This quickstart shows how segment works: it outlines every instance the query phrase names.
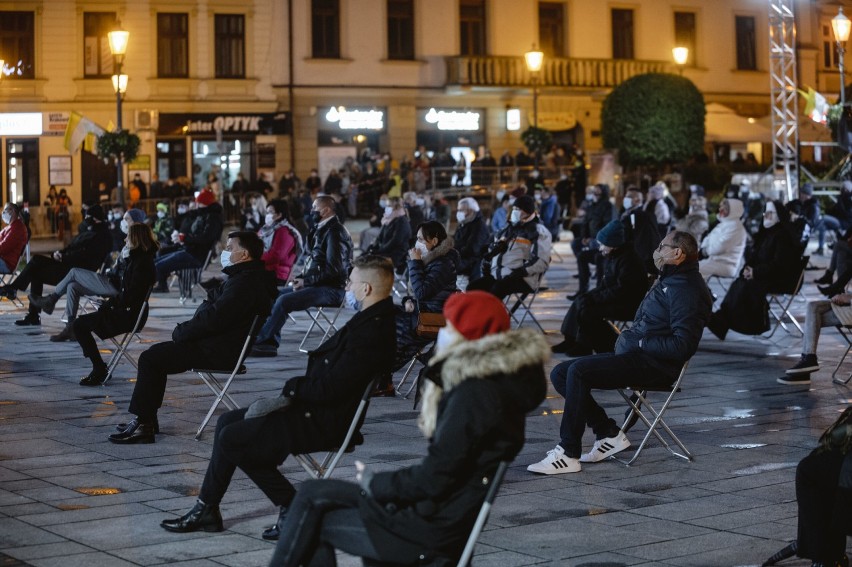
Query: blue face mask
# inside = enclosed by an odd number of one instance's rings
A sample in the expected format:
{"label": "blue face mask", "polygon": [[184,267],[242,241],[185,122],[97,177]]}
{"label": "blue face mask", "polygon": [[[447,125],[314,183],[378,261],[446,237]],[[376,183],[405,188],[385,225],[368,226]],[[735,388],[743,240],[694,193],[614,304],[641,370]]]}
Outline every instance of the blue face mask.
{"label": "blue face mask", "polygon": [[361,306],[361,302],[357,300],[355,294],[353,290],[345,290],[345,304],[347,308],[353,309],[360,312]]}
{"label": "blue face mask", "polygon": [[231,252],[227,250],[222,250],[220,257],[220,263],[223,269],[233,265],[231,261]]}

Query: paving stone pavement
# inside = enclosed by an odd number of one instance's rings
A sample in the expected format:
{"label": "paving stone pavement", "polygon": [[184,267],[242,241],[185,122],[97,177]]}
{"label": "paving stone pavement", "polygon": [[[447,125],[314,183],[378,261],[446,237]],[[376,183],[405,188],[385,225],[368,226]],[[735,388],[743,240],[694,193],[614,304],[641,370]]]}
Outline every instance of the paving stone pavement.
{"label": "paving stone pavement", "polygon": [[[800,339],[780,331],[773,341],[731,333],[723,343],[706,333],[667,419],[695,455],[694,463],[676,459],[654,442],[631,468],[612,460],[588,466],[579,474],[537,477],[524,469],[556,444],[562,399],[553,392],[528,419],[527,443],[508,473],[476,553],[475,566],[561,565],[565,566],[682,565],[708,566],[757,565],[795,537],[797,514],[794,489],[795,464],[813,448],[819,435],[852,400],[850,388],[831,384],[830,373],[846,346],[832,329],[820,341],[821,368],[810,387],[780,386],[774,380],[799,357]],[[238,472],[222,504],[226,532],[219,534],[169,534],[159,527],[160,520],[188,510],[195,500],[211,450],[212,425],[197,442],[193,434],[213,399],[200,380],[189,374],[170,377],[160,420],[162,431],[154,445],[116,446],[105,440],[115,424],[124,419],[135,376],[132,367],[123,363],[107,387],[90,389],[76,384],[89,371],[76,343],[50,343],[47,336],[62,328],[57,315],[43,318],[42,328],[17,328],[11,323],[23,313],[7,301],[0,302],[0,565],[71,566],[180,565],[266,566],[273,549],[259,534],[275,518],[276,510],[243,474]],[[358,458],[380,471],[415,463],[426,451],[410,400],[374,398],[364,426],[365,443],[355,451]],[[278,358],[248,360],[249,373],[234,382],[231,391],[240,405],[277,392],[286,378],[303,370],[306,357],[295,349],[307,326],[305,315],[296,314],[297,323],[288,322]],[[565,295],[577,289],[570,248],[564,241],[556,246],[561,256],[553,264],[533,310],[554,344],[567,304]],[[196,304],[180,305],[175,293],[154,296],[148,325],[130,349],[136,356],[152,342],[166,340],[175,324],[190,317]],[[617,417],[625,406],[614,392],[595,395]],[[346,456],[334,476],[340,479],[354,478],[353,456]],[[307,476],[296,463],[288,459],[281,470],[298,482]],[[805,300],[795,300],[792,309],[803,320]],[[645,430],[638,424],[629,435],[636,444]],[[816,299],[816,286],[805,285],[804,295]],[[341,555],[340,565],[357,565],[361,562]],[[808,282],[822,272],[808,272]]]}

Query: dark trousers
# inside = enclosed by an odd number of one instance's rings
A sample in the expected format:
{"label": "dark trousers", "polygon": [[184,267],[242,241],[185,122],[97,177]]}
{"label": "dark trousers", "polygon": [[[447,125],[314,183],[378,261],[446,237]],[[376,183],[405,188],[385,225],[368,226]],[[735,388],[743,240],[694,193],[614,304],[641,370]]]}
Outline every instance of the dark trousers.
{"label": "dark trousers", "polygon": [[338,480],[312,480],[302,484],[298,494],[289,509],[270,566],[287,566],[332,567],[336,566],[335,549],[366,559],[389,561],[395,559],[380,557],[369,537],[366,527],[359,511],[360,485]]}
{"label": "dark trousers", "polygon": [[[129,407],[129,411],[137,416],[143,422],[152,422],[163,402],[168,375],[181,373],[193,368],[227,368],[228,364],[224,361],[211,360],[211,356],[203,352],[191,342],[178,344],[170,341],[153,345],[139,356],[137,379]],[[235,359],[230,364],[232,369]]]}
{"label": "dark trousers", "polygon": [[835,503],[842,501],[838,497],[838,484],[840,472],[844,457],[839,451],[825,451],[820,453],[812,452],[799,463],[796,473],[796,491],[798,506],[798,555],[831,566],[845,554],[846,536],[842,523],[851,510],[835,510]]}
{"label": "dark trousers", "polygon": [[[95,339],[93,335],[95,328],[101,326],[101,320],[104,315],[103,310],[77,317],[73,322],[72,328],[76,339],[81,346],[84,356],[90,359],[94,368],[105,366]],[[114,337],[132,330],[130,327],[123,329],[116,329],[110,336]]]}
{"label": "dark trousers", "polygon": [[159,257],[155,260],[156,276],[158,284],[161,288],[167,287],[167,279],[170,274],[179,270],[193,268],[200,268],[203,263],[185,250],[179,250]]}
{"label": "dark trousers", "polygon": [[588,291],[591,277],[591,264],[596,265],[597,285],[600,285],[603,273],[603,257],[599,252],[599,245],[596,240],[591,240],[589,244],[584,247],[582,243],[582,239],[574,239],[571,244],[572,250],[577,260],[579,284],[579,292],[582,293]]}
{"label": "dark trousers", "polygon": [[533,292],[522,276],[510,276],[512,275],[500,279],[496,279],[491,276],[485,276],[468,284],[468,290],[480,290],[488,292],[497,297],[503,299],[513,293],[529,293]]}
{"label": "dark trousers", "polygon": [[226,412],[218,419],[215,434],[212,454],[199,495],[202,501],[210,505],[219,505],[229,485],[236,468],[240,468],[264,493],[276,506],[289,506],[296,493],[294,487],[276,468],[295,450],[294,433],[289,426],[295,408],[290,408],[257,418],[244,419],[247,408]]}
{"label": "dark trousers", "polygon": [[[74,266],[68,263],[59,262],[50,257],[42,256],[33,256],[30,261],[15,280],[9,285],[12,287],[22,291],[30,287],[31,294],[40,296],[43,295],[43,286],[45,283],[51,285],[57,285],[68,273]],[[32,314],[36,314],[40,313],[40,309],[31,303],[28,311]]]}
{"label": "dark trousers", "polygon": [[594,400],[591,394],[592,389],[608,390],[630,386],[665,387],[671,385],[677,377],[655,365],[652,358],[642,353],[612,354],[607,353],[579,358],[558,364],[551,372],[550,379],[557,392],[565,398],[564,411],[560,428],[561,445],[569,458],[579,458],[582,453],[582,436],[587,425],[592,429],[598,439],[614,436],[620,428]]}
{"label": "dark trousers", "polygon": [[608,319],[623,320],[623,314],[611,306],[597,303],[582,296],[572,303],[562,323],[561,332],[567,341],[581,344],[592,349],[597,353],[613,352],[617,335],[608,322]]}

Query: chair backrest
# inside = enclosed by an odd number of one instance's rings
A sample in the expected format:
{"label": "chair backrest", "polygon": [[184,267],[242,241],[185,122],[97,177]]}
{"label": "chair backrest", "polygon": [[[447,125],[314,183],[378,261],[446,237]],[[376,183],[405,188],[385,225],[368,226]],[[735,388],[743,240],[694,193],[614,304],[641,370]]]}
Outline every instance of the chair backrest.
{"label": "chair backrest", "polygon": [[481,508],[458,563],[456,567],[468,567],[473,554],[476,543],[481,532],[488,518],[492,506],[509,465],[509,461],[501,461],[498,466],[492,479]]}
{"label": "chair backrest", "polygon": [[778,289],[770,288],[769,293],[777,295],[795,295],[799,293],[803,284],[805,273],[810,257],[806,255],[801,257],[795,267],[795,270],[790,271],[785,282],[779,282]]}

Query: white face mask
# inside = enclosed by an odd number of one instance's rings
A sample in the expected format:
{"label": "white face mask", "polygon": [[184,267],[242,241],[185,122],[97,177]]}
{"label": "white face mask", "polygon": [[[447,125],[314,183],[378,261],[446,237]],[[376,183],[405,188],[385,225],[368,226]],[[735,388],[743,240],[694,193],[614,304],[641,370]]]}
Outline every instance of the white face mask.
{"label": "white face mask", "polygon": [[589,193],[585,197],[587,201],[591,201],[590,202],[595,200],[595,196],[593,193]]}
{"label": "white face mask", "polygon": [[177,210],[178,214],[184,214],[187,212],[187,208],[184,206],[180,206]]}
{"label": "white face mask", "polygon": [[275,221],[274,220],[274,215],[272,214],[266,214],[265,219],[265,223],[267,226],[271,226]]}
{"label": "white face mask", "polygon": [[632,200],[630,197],[625,197],[623,200],[623,208],[626,210],[632,208],[633,205]]}
{"label": "white face mask", "polygon": [[498,191],[496,194],[496,200],[500,203],[505,195],[505,191]]}
{"label": "white face mask", "polygon": [[435,346],[436,353],[440,353],[460,340],[461,335],[456,332],[450,330],[445,326],[438,331]]}
{"label": "white face mask", "polygon": [[774,226],[779,222],[777,218],[764,218],[763,220],[763,224],[764,228],[768,229]]}
{"label": "white face mask", "polygon": [[465,221],[467,216],[464,212],[458,211],[456,214],[457,222],[461,223]]}
{"label": "white face mask", "polygon": [[423,242],[419,241],[415,243],[415,249],[419,250],[422,256],[428,254],[429,250],[426,244]]}
{"label": "white face mask", "polygon": [[231,252],[227,250],[222,250],[220,257],[220,263],[222,268],[226,268],[232,265],[231,258]]}
{"label": "white face mask", "polygon": [[385,215],[389,215],[388,216],[392,214],[394,209],[390,206],[386,206],[384,209],[384,210]]}
{"label": "white face mask", "polygon": [[382,209],[383,208],[387,207],[388,203],[389,202],[385,199],[380,199],[379,201],[379,205]]}
{"label": "white face mask", "polygon": [[109,214],[108,212],[107,219],[110,223],[111,222],[114,220],[114,215],[111,211]]}
{"label": "white face mask", "polygon": [[425,202],[426,201],[422,198],[419,198],[415,199],[415,205],[420,207],[424,206]]}
{"label": "white face mask", "polygon": [[6,224],[10,224],[12,219],[11,218],[11,214],[7,213],[8,212],[3,212],[2,215],[2,221]]}
{"label": "white face mask", "polygon": [[128,234],[129,232],[129,223],[124,219],[122,219],[120,224],[120,228],[121,230],[124,234]]}
{"label": "white face mask", "polygon": [[511,213],[510,219],[512,223],[516,224],[520,222],[521,220],[521,211],[518,209],[513,209]]}
{"label": "white face mask", "polygon": [[540,194],[535,194],[534,197],[535,201],[539,203],[542,201],[542,195]]}
{"label": "white face mask", "polygon": [[158,211],[157,213],[157,217],[161,219],[165,218],[166,214],[164,211]]}

